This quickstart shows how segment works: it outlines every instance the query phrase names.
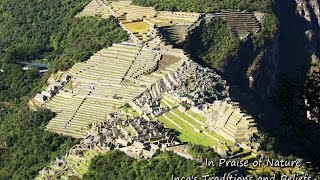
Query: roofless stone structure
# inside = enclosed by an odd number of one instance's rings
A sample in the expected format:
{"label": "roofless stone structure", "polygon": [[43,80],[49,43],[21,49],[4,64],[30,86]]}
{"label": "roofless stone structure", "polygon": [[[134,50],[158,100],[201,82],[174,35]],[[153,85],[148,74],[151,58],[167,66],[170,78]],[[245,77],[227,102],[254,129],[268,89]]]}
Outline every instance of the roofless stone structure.
{"label": "roofless stone structure", "polygon": [[210,14],[206,14],[182,12],[157,11],[152,7],[143,7],[132,5],[130,1],[126,1],[122,0],[118,1],[96,0],[92,0],[76,17],[89,16],[93,16],[97,15],[103,18],[107,18],[111,15],[116,17],[119,21],[121,25],[128,33],[132,41],[139,44],[143,44],[157,36],[157,31],[161,32],[161,37],[170,43],[177,44],[183,42],[188,35],[195,27],[200,25],[200,22],[204,20],[211,21],[216,18],[221,18],[226,21],[231,32],[238,36],[241,39],[245,39],[250,35],[255,34],[260,31],[261,27],[260,23],[264,20],[264,13],[242,11],[230,9],[224,9],[217,13]]}
{"label": "roofless stone structure", "polygon": [[77,138],[83,138],[85,134],[89,129],[92,123],[98,123],[104,121],[109,113],[114,112],[128,102],[133,100],[155,83],[160,78],[170,72],[183,63],[183,59],[161,70],[158,70],[158,64],[160,61],[163,53],[144,47],[143,48],[129,43],[121,43],[102,50],[93,55],[90,59],[85,62],[74,65],[67,73],[71,75],[71,79],[67,82],[65,86],[58,90],[55,95],[50,98],[43,106],[48,108],[57,113],[57,116],[48,123],[47,130],[71,136]]}
{"label": "roofless stone structure", "polygon": [[[99,16],[103,19],[113,15],[118,19],[121,26],[128,32],[129,42],[114,44],[97,52],[86,61],[78,63],[66,72],[60,72],[59,76],[49,79],[49,87],[34,99],[37,104],[58,113],[46,126],[46,130],[82,139],[80,143],[72,148],[64,157],[60,157],[49,166],[40,171],[37,179],[46,179],[57,178],[66,179],[73,175],[81,177],[88,166],[89,162],[95,155],[114,149],[118,149],[135,158],[151,158],[157,149],[177,151],[176,154],[186,154],[169,147],[180,145],[178,137],[168,129],[174,129],[180,132],[186,142],[197,143],[213,147],[218,153],[224,156],[230,154],[232,150],[241,147],[247,149],[248,153],[257,151],[258,147],[255,137],[258,133],[253,119],[236,106],[229,96],[229,85],[214,70],[202,67],[191,60],[183,50],[174,48],[171,43],[183,42],[190,32],[203,21],[209,18],[203,14],[194,13],[157,11],[150,7],[133,6],[130,1],[111,1],[93,0],[75,17],[90,16]],[[252,14],[233,11],[223,11],[213,17],[223,17],[228,23],[231,30],[235,30],[241,38],[251,32],[255,33],[260,29]],[[245,33],[241,30],[245,25]]]}

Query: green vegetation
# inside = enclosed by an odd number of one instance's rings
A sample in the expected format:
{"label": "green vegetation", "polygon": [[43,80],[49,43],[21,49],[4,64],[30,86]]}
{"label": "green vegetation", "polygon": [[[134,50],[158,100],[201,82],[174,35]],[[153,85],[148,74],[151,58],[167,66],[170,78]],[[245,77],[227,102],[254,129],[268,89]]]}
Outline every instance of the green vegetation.
{"label": "green vegetation", "polygon": [[218,11],[222,9],[230,9],[251,10],[249,11],[257,10],[265,12],[270,12],[271,11],[274,0],[212,0],[208,1],[204,0],[160,0],[162,1],[156,0],[133,0],[133,3],[137,5],[148,6],[152,6],[159,10],[181,11],[196,12],[201,12],[210,13]]}
{"label": "green vegetation", "polygon": [[178,133],[178,137],[180,141],[188,143],[201,145],[211,147],[214,145],[217,145],[215,141],[209,137],[201,133],[195,132],[192,128],[192,127],[187,124],[183,122],[179,119],[173,116],[168,115],[168,119],[169,118],[183,128],[181,129],[176,126],[167,119],[163,117],[158,117],[159,121],[165,125],[165,127],[176,130],[179,134]]}
{"label": "green vegetation", "polygon": [[204,28],[205,30],[201,37],[202,37],[203,46],[205,51],[201,55],[204,61],[208,63],[213,67],[222,72],[224,71],[227,65],[231,63],[231,61],[235,60],[238,53],[239,48],[240,44],[240,40],[233,34],[231,32],[228,28],[226,23],[220,19],[208,24]]}
{"label": "green vegetation", "polygon": [[177,107],[177,105],[173,103],[166,98],[163,98],[160,102],[160,103],[162,106],[170,108]]}
{"label": "green vegetation", "polygon": [[50,40],[54,48],[53,54],[53,62],[53,66],[56,70],[67,69],[71,67],[75,62],[87,60],[92,54],[104,47],[112,45],[112,43],[117,42],[121,42],[125,40],[126,34],[119,26],[116,19],[112,17],[106,20],[104,19],[100,19],[97,17],[85,17],[81,18],[77,18],[73,19],[72,23],[69,29],[65,32],[61,31],[57,34],[53,35]]}
{"label": "green vegetation", "polygon": [[189,151],[193,158],[201,160],[205,160],[206,159],[217,162],[219,161],[219,155],[215,152],[214,152],[212,148],[208,147],[201,146],[199,145],[191,145]]}
{"label": "green vegetation", "polygon": [[204,123],[206,122],[206,118],[192,111],[193,110],[188,110],[187,113],[191,116],[199,121],[200,121]]}
{"label": "green vegetation", "polygon": [[[218,145],[216,141],[220,140],[219,141],[227,143],[228,145],[232,145],[233,143],[230,141],[215,133],[203,128],[200,123],[202,122],[200,121],[196,121],[188,116],[187,115],[176,108],[177,109],[170,110],[178,116],[173,116],[176,117],[174,118],[179,117],[178,119],[183,119],[194,126],[195,127],[199,130],[203,130],[201,131],[205,132],[211,136],[211,137],[208,136],[202,133],[201,133],[202,135],[207,137],[212,141],[214,142],[214,145]],[[193,133],[197,133],[199,132],[195,132]],[[189,126],[191,127],[190,124]]]}
{"label": "green vegetation", "polygon": [[201,35],[201,42],[197,42],[201,44],[198,49],[192,46],[192,40],[188,46],[191,51],[201,57],[200,60],[205,62],[216,69],[230,77],[240,77],[245,79],[249,76],[254,74],[262,65],[263,60],[267,57],[270,52],[278,30],[278,22],[276,16],[271,13],[270,14],[266,14],[264,22],[262,24],[262,28],[260,32],[244,41],[240,41],[228,28],[226,22],[218,19],[208,24],[204,25],[203,31]]}
{"label": "green vegetation", "polygon": [[176,114],[174,115],[180,116],[178,117],[182,118],[195,126],[200,129],[201,127],[201,126],[200,122],[196,121],[188,116],[187,117],[186,113],[182,112],[178,109],[176,108],[177,109],[173,109],[172,112]]}
{"label": "green vegetation", "polygon": [[[157,179],[171,179],[171,175],[178,176],[192,176],[192,175],[201,177],[201,176],[206,174],[213,175],[217,174],[218,170],[217,167],[202,167],[198,166],[196,161],[186,159],[174,154],[170,152],[162,152],[154,158],[149,160],[136,160],[133,158],[127,156],[123,153],[118,151],[111,151],[104,155],[94,158],[89,168],[89,172],[85,174],[83,179],[126,179],[131,180],[148,179],[152,180]],[[213,155],[212,160],[217,158],[216,154]]]}
{"label": "green vegetation", "polygon": [[125,39],[125,33],[117,23],[116,18],[111,18],[106,20],[95,17],[73,18],[89,0],[74,1],[68,0],[54,2],[46,0],[41,2],[37,1],[29,2],[18,2],[7,0],[3,0],[0,5],[3,16],[0,17],[1,24],[0,29],[0,55],[1,61],[9,63],[13,61],[39,61],[51,64],[53,70],[64,69],[70,68],[75,62],[85,60],[93,53],[105,46],[108,46],[114,42],[118,42]]}
{"label": "green vegetation", "polygon": [[[179,140],[183,142],[195,144],[209,147],[216,146],[218,146],[218,142],[214,139],[208,136],[203,133],[198,132],[191,126],[173,114],[171,113],[166,113],[165,115],[166,117],[162,116],[158,117],[158,120],[162,123],[168,128],[173,129],[178,132],[178,136]],[[185,119],[185,121],[186,121],[193,124],[197,128],[200,130],[201,128],[197,123],[193,122],[193,120],[189,118]],[[209,134],[213,137],[217,139],[221,139],[221,137],[218,137],[216,134],[212,133],[207,133]],[[169,118],[170,120],[166,119]],[[174,123],[170,122],[173,121]],[[181,114],[182,113],[178,114],[181,115]]]}
{"label": "green vegetation", "polygon": [[200,62],[204,62],[214,68],[222,72],[233,81],[236,78],[238,82],[246,82],[248,76],[254,75],[260,68],[264,59],[267,58],[271,50],[271,46],[275,40],[279,27],[278,20],[273,10],[276,5],[274,0],[265,0],[261,1],[255,0],[215,0],[211,1],[197,0],[164,0],[160,1],[156,0],[133,0],[134,4],[145,6],[152,6],[159,10],[183,11],[194,12],[201,12],[210,13],[217,12],[222,9],[235,9],[251,11],[258,11],[266,13],[264,22],[262,24],[262,30],[254,36],[244,41],[240,41],[235,35],[231,33],[227,26],[226,22],[218,19],[209,24],[205,24],[203,30],[191,37],[188,43],[185,47],[190,53],[194,59]]}
{"label": "green vegetation", "polygon": [[74,172],[73,177],[81,177],[86,173],[87,173],[90,166],[90,162],[97,156],[105,153],[108,151],[104,151],[95,149],[92,149],[85,152],[83,157],[78,158],[80,157],[75,158],[71,156],[70,155],[67,159],[67,161],[69,165],[68,170],[70,170],[72,173],[74,169]]}
{"label": "green vegetation", "polygon": [[1,21],[0,30],[0,135],[0,179],[31,179],[37,175],[40,170],[59,155],[64,155],[77,141],[68,137],[63,137],[56,134],[44,131],[44,127],[54,115],[51,111],[41,109],[37,112],[30,112],[27,107],[28,100],[32,98],[44,85],[46,77],[40,78],[36,69],[23,71],[20,66],[15,64],[15,61],[31,61],[47,63],[51,65],[53,71],[69,68],[73,64],[78,61],[85,60],[89,55],[105,46],[107,46],[114,42],[122,41],[125,37],[125,34],[118,24],[115,18],[104,20],[95,17],[81,18],[73,18],[89,0],[74,1],[70,0],[56,1],[42,0],[44,1],[16,1],[4,0],[0,2]]}
{"label": "green vegetation", "polygon": [[44,127],[54,115],[53,113],[47,110],[41,109],[37,112],[29,112],[25,106],[27,101],[42,84],[35,70],[23,72],[18,65],[7,64],[4,68],[6,73],[0,73],[0,156],[0,179],[31,179],[49,162],[59,155],[62,155],[77,142],[73,139],[68,137],[62,137],[55,134],[44,131]]}

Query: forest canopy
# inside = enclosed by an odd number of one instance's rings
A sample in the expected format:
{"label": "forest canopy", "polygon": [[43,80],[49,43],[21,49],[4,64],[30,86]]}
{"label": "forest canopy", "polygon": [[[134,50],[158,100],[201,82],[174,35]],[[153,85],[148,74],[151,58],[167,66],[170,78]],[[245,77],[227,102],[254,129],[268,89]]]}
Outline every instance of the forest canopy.
{"label": "forest canopy", "polygon": [[153,6],[158,10],[181,11],[194,12],[198,12],[209,13],[216,12],[222,9],[234,9],[254,11],[271,12],[273,5],[275,1],[273,0],[208,0],[153,0],[133,0],[133,3],[137,5],[148,6]]}
{"label": "forest canopy", "polygon": [[90,0],[73,1],[69,0],[57,1],[24,1],[17,3],[15,1],[3,0],[0,5],[0,11],[3,16],[0,16],[0,22],[2,22],[0,28],[0,57],[2,62],[11,63],[15,61],[38,61],[52,65],[53,70],[64,69],[70,68],[75,62],[82,61],[86,59],[95,52],[106,46],[110,46],[114,42],[121,42],[126,38],[126,34],[118,24],[116,18],[103,19],[96,17],[76,18],[74,17]]}
{"label": "forest canopy", "polygon": [[[147,160],[137,160],[131,157],[127,156],[122,152],[118,151],[111,151],[104,155],[99,156],[93,159],[89,168],[88,173],[84,175],[84,180],[88,179],[130,179],[134,180],[151,179],[149,180],[158,179],[171,179],[172,175],[177,177],[181,177],[196,176],[200,177],[203,175],[214,175],[218,173],[218,167],[200,167],[196,161],[186,159],[170,152],[162,152],[154,158]],[[216,157],[210,157],[214,159]]]}
{"label": "forest canopy", "polygon": [[[51,65],[51,71],[64,70],[70,68],[74,63],[86,60],[90,55],[104,47],[109,46],[113,43],[122,41],[126,39],[126,34],[118,24],[116,18],[103,19],[96,17],[73,18],[90,0],[71,0],[51,1],[47,0],[35,1],[26,1],[0,0],[0,7],[0,95],[0,179],[33,179],[41,169],[58,156],[66,153],[77,141],[69,137],[64,137],[44,130],[46,124],[55,114],[47,110],[41,109],[37,112],[28,111],[27,103],[45,84],[45,77],[41,78],[36,70],[23,71],[19,65],[15,64],[16,61],[25,61],[45,63]],[[160,153],[156,159],[139,161],[133,159],[119,152],[115,151],[103,156],[98,157],[92,162],[89,173],[84,178],[89,178],[114,177],[118,176],[129,179],[133,177],[144,179],[154,179],[155,177],[168,178],[173,172],[177,175],[216,173],[216,169],[212,168],[208,169],[198,167],[196,162],[179,157],[170,153]],[[272,8],[272,2],[267,0],[258,1],[248,0],[216,0],[212,1],[194,0],[132,0],[136,4],[155,7],[159,10],[172,10],[206,12],[213,12],[226,8],[254,10],[270,12]],[[207,25],[205,35],[201,39],[208,51],[201,54],[203,58],[214,66],[223,68],[227,64],[226,59],[233,58],[237,52],[240,41],[228,31],[226,23],[222,21]],[[271,20],[261,34],[261,39],[256,38],[257,47],[264,49],[264,41],[272,38],[276,31],[274,24]]]}
{"label": "forest canopy", "polygon": [[90,0],[71,0],[51,1],[47,0],[35,1],[26,1],[0,0],[0,7],[0,107],[0,179],[32,179],[37,175],[39,170],[46,166],[58,156],[64,155],[78,141],[69,137],[65,137],[44,130],[45,125],[56,115],[48,110],[41,109],[36,112],[28,110],[27,102],[45,85],[46,76],[40,77],[37,70],[33,69],[26,71],[22,70],[21,66],[15,63],[17,61],[25,61],[45,63],[51,65],[51,70],[54,71],[71,67],[76,62],[85,60],[93,53],[113,43],[122,41],[126,38],[126,34],[120,27],[115,18],[106,19],[102,19],[98,17],[76,18],[74,17]]}

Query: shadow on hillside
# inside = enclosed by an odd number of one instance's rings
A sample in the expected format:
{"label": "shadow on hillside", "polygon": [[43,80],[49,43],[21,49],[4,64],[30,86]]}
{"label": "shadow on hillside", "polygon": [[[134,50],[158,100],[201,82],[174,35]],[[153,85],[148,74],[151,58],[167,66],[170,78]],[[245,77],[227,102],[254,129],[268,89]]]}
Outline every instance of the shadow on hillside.
{"label": "shadow on hillside", "polygon": [[[245,71],[251,62],[241,62],[240,72],[237,77],[219,73],[230,83],[230,95],[233,100],[240,103],[240,107],[246,112],[254,117],[257,121],[258,129],[274,139],[273,148],[265,149],[268,151],[273,151],[284,156],[288,156],[292,155],[310,162],[314,172],[320,172],[320,140],[320,125],[307,119],[302,92],[303,84],[311,65],[309,59],[312,53],[306,46],[307,40],[304,34],[310,24],[295,13],[295,9],[296,5],[294,1],[285,0],[279,2],[279,8],[280,12],[277,15],[280,21],[280,37],[279,41],[280,47],[280,56],[278,70],[276,89],[273,94],[273,97],[261,98],[261,95],[248,87],[248,83]],[[188,42],[184,49],[192,55],[198,55],[203,48],[204,48],[200,38],[196,38],[199,34],[203,33],[201,28],[198,28],[196,32],[190,37],[192,41]],[[207,63],[203,62],[201,58],[196,56],[190,56],[198,63],[206,67],[211,67]],[[243,44],[242,48],[248,50],[253,47],[250,40]],[[242,56],[249,59],[253,59],[250,54],[243,53]],[[260,79],[261,82],[266,84],[271,82],[265,81]],[[320,31],[317,27],[315,30]]]}

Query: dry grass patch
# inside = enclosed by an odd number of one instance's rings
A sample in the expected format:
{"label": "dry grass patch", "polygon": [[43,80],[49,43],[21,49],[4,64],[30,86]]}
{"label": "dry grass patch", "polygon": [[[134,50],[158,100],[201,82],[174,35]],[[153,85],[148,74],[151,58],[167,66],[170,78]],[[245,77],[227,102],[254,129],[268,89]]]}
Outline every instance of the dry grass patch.
{"label": "dry grass patch", "polygon": [[150,29],[150,25],[146,23],[143,21],[138,21],[140,22],[135,22],[123,24],[129,31],[134,32],[147,33]]}
{"label": "dry grass patch", "polygon": [[159,63],[159,68],[160,70],[164,70],[164,69],[172,64],[176,63],[177,62],[181,59],[180,57],[168,55],[164,55],[161,59]]}

